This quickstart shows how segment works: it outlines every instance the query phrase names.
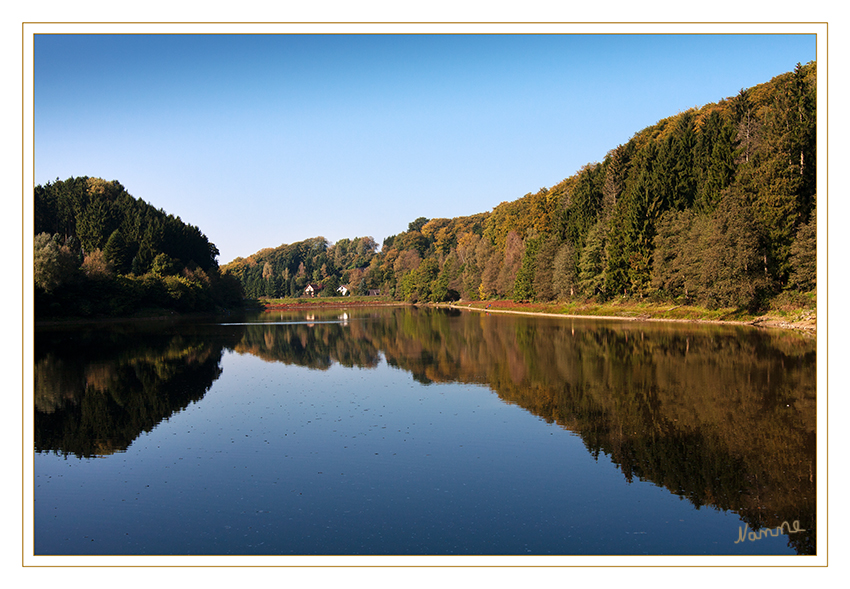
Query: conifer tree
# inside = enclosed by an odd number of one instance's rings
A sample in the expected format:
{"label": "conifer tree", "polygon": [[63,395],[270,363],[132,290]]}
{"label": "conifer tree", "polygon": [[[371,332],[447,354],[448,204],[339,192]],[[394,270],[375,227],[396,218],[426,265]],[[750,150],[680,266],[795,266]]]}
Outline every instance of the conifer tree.
{"label": "conifer tree", "polygon": [[125,240],[123,233],[120,229],[115,229],[109,237],[103,250],[104,257],[108,260],[119,274],[124,274],[130,271],[133,257],[130,245]]}
{"label": "conifer tree", "polygon": [[582,251],[579,262],[579,274],[578,278],[580,290],[587,296],[591,297],[603,295],[604,291],[605,243],[604,226],[598,222],[588,233],[586,245]]}
{"label": "conifer tree", "polygon": [[513,291],[513,299],[516,301],[530,301],[536,298],[536,294],[534,288],[534,274],[536,266],[536,258],[540,248],[541,242],[541,238],[537,236],[525,239],[523,255],[520,267],[517,273]]}
{"label": "conifer tree", "polygon": [[562,244],[558,249],[554,259],[553,272],[553,289],[557,298],[561,300],[567,300],[577,295],[577,289],[578,275],[575,249],[571,243],[568,241]]}
{"label": "conifer tree", "polygon": [[812,211],[810,222],[801,225],[797,232],[795,240],[791,247],[791,264],[792,270],[789,282],[790,287],[805,292],[815,289],[817,281],[817,244],[816,211]]}
{"label": "conifer tree", "polygon": [[541,243],[537,253],[534,273],[533,288],[536,300],[545,301],[549,301],[556,298],[556,292],[554,288],[554,261],[560,244],[557,236],[552,233],[541,238]]}

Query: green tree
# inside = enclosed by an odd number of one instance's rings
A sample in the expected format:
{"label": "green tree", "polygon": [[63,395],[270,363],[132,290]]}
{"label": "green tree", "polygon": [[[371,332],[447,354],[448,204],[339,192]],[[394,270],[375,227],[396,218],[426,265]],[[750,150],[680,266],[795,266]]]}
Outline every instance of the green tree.
{"label": "green tree", "polygon": [[610,152],[606,158],[605,175],[602,190],[602,196],[600,214],[605,225],[609,225],[619,199],[624,192],[630,158],[631,144],[619,146]]}
{"label": "green tree", "polygon": [[608,238],[606,246],[605,289],[609,296],[618,295],[626,292],[629,284],[628,271],[628,247],[625,229],[627,223],[625,217],[626,208],[625,200],[621,200],[616,209],[608,231]]}
{"label": "green tree", "polygon": [[497,294],[502,297],[508,297],[512,295],[516,278],[521,266],[523,258],[525,246],[519,235],[516,232],[512,231],[507,235],[503,259],[499,272],[497,282]]}
{"label": "green tree", "polygon": [[710,114],[699,137],[696,156],[699,179],[700,179],[696,204],[697,208],[704,213],[711,213],[720,199],[722,192],[734,181],[736,169],[735,127],[729,122],[724,121],[718,111],[714,110]]}
{"label": "green tree", "polygon": [[771,281],[776,285],[786,283],[791,270],[790,250],[799,225],[806,222],[814,203],[815,148],[814,141],[814,68],[799,66],[794,72],[777,77],[771,83],[771,93],[763,99],[759,138],[751,151],[749,164],[743,167],[738,180],[748,195],[756,212],[756,218],[764,239],[766,263]]}
{"label": "green tree", "polygon": [[625,205],[624,209],[625,217],[623,225],[624,234],[622,256],[625,262],[626,285],[631,293],[642,296],[646,294],[646,290],[650,280],[650,266],[656,219],[664,211],[663,193],[655,180],[659,173],[654,164],[655,149],[650,148],[648,153],[643,153],[642,164],[636,182],[624,201]]}
{"label": "green tree", "polygon": [[605,281],[604,277],[605,261],[605,230],[602,223],[596,223],[588,234],[585,246],[581,253],[579,260],[579,267],[578,284],[581,291],[587,296],[604,296]]}
{"label": "green tree", "polygon": [[408,231],[412,233],[413,232],[421,232],[422,228],[429,222],[429,219],[425,217],[420,217],[415,220],[409,223],[408,227]]}
{"label": "green tree", "polygon": [[124,274],[130,272],[133,256],[131,247],[125,240],[123,233],[120,229],[115,229],[109,237],[103,250],[104,256],[113,266],[118,274]]}
{"label": "green tree", "polygon": [[533,288],[536,300],[545,301],[549,301],[556,298],[556,292],[554,286],[554,262],[560,242],[556,234],[550,234],[543,237],[537,254],[534,273]]}
{"label": "green tree", "polygon": [[50,293],[74,279],[78,266],[78,259],[75,253],[66,245],[60,243],[59,235],[51,236],[45,232],[34,237],[33,247],[34,269],[34,280],[36,287]]}
{"label": "green tree", "polygon": [[561,300],[566,300],[572,298],[577,294],[578,286],[578,270],[575,250],[571,242],[567,241],[562,244],[558,249],[554,259],[553,270],[553,289],[557,298]]}
{"label": "green tree", "polygon": [[85,251],[89,252],[98,249],[104,249],[108,239],[117,228],[116,217],[111,203],[102,198],[93,198],[83,210],[77,215],[76,226],[76,234],[79,238]]}
{"label": "green tree", "polygon": [[697,138],[695,130],[695,111],[687,111],[678,117],[672,134],[667,141],[665,152],[661,160],[661,173],[666,180],[661,183],[666,186],[665,207],[673,207],[681,210],[691,206],[695,198],[697,190],[697,175],[694,161],[697,144]]}
{"label": "green tree", "polygon": [[177,274],[179,270],[173,260],[168,254],[160,253],[154,259],[151,268],[151,273],[156,276],[162,277]]}
{"label": "green tree", "polygon": [[483,299],[498,295],[499,289],[499,279],[500,269],[503,262],[503,254],[497,250],[487,237],[483,237],[480,242],[477,251],[478,264],[482,266],[481,280],[479,288],[479,298]]}
{"label": "green tree", "polygon": [[431,301],[436,302],[455,301],[460,299],[461,278],[459,261],[456,252],[452,251],[445,259],[440,270],[438,275],[431,285]]}
{"label": "green tree", "polygon": [[336,297],[341,295],[337,290],[340,285],[339,280],[336,275],[331,275],[324,281],[323,286],[322,296],[329,297]]}
{"label": "green tree", "polygon": [[568,197],[569,202],[562,214],[563,237],[571,241],[577,250],[582,250],[587,233],[595,223],[602,207],[605,176],[603,167],[599,164],[588,164],[580,171],[574,188]]}
{"label": "green tree", "polygon": [[694,296],[695,292],[694,272],[698,263],[698,255],[694,248],[696,244],[692,232],[695,220],[694,213],[690,210],[671,210],[662,215],[658,223],[653,258],[652,287],[671,298]]}
{"label": "green tree", "polygon": [[813,211],[809,222],[801,225],[797,232],[795,240],[791,247],[791,273],[789,281],[789,287],[798,289],[803,292],[815,290],[817,282],[817,244],[816,211]]}
{"label": "green tree", "polygon": [[753,153],[758,140],[760,125],[755,113],[755,109],[752,102],[750,90],[742,88],[734,100],[733,105],[734,114],[737,127],[736,139],[740,147],[740,162],[746,164],[750,164],[750,158]]}
{"label": "green tree", "polygon": [[697,226],[696,236],[700,258],[698,262],[699,292],[700,302],[710,307],[732,306],[756,311],[770,285],[762,263],[764,254],[756,222],[751,209],[741,195],[733,191],[728,191],[710,218]]}
{"label": "green tree", "polygon": [[536,266],[536,260],[541,244],[542,238],[538,236],[525,239],[524,248],[521,264],[516,276],[513,292],[513,300],[518,301],[529,301],[536,299],[536,293],[534,289],[534,277]]}

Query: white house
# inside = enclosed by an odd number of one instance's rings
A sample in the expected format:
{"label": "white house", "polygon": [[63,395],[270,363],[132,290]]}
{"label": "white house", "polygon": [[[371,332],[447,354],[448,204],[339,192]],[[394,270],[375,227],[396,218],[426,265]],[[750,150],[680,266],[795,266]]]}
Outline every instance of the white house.
{"label": "white house", "polygon": [[317,284],[311,284],[313,283],[307,285],[304,292],[306,296],[315,297],[322,290],[322,286]]}
{"label": "white house", "polygon": [[337,292],[341,293],[342,296],[346,296],[351,292],[348,286],[346,285],[341,285],[337,288]]}

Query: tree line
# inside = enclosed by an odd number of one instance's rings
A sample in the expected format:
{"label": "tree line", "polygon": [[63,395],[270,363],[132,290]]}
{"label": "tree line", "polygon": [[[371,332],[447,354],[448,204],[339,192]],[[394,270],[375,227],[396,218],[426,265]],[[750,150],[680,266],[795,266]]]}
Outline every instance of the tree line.
{"label": "tree line", "polygon": [[339,296],[338,286],[345,285],[355,294],[365,294],[372,283],[367,281],[368,268],[377,253],[378,243],[371,237],[344,238],[333,244],[323,237],[316,237],[291,244],[284,244],[275,248],[266,248],[246,258],[237,258],[222,268],[226,274],[237,278],[244,289],[246,296],[251,298],[272,297],[297,297],[303,295],[306,287],[310,285],[320,288],[322,296]]}
{"label": "tree line", "polygon": [[[400,300],[433,302],[503,298],[519,301],[550,301],[590,297],[598,300],[655,298],[714,307],[726,306],[756,309],[780,293],[812,293],[816,287],[816,62],[809,63],[729,98],[665,118],[609,152],[602,162],[591,163],[556,185],[496,206],[491,212],[449,219],[416,218],[405,232],[386,238],[379,252],[370,237],[330,244],[321,238],[260,252],[225,266],[224,271],[236,275],[249,295],[298,295],[309,281],[348,285],[361,294],[374,289]],[[369,244],[356,258],[348,255],[350,247],[366,238]]]}
{"label": "tree line", "polygon": [[729,98],[665,118],[562,181],[476,215],[446,219],[416,218],[404,232],[385,238],[381,248],[371,236],[330,242],[322,236],[266,249],[218,268],[218,250],[199,229],[128,194],[118,182],[86,177],[58,181],[35,188],[35,273],[37,314],[125,313],[144,305],[192,311],[227,306],[248,298],[302,296],[309,285],[323,296],[338,296],[340,285],[353,294],[378,293],[408,302],[434,302],[499,298],[526,301],[645,299],[650,298],[715,307],[763,308],[777,294],[805,300],[816,290],[816,62],[809,63]]}
{"label": "tree line", "polygon": [[235,278],[221,274],[217,261],[218,250],[197,227],[130,195],[119,182],[89,177],[73,177],[34,187],[34,249],[35,312],[37,317],[50,316],[127,315],[146,308],[170,309],[180,311],[204,311],[241,304],[243,296],[241,287]]}

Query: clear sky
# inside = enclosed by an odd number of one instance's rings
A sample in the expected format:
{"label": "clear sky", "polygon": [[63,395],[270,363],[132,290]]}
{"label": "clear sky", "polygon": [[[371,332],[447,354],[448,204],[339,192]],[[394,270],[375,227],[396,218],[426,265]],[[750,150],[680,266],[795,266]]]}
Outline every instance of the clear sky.
{"label": "clear sky", "polygon": [[120,181],[130,193],[198,227],[220,248],[220,264],[262,249],[321,235],[332,241],[368,235],[378,240],[402,232],[416,217],[453,217],[492,210],[496,205],[555,184],[659,120],[689,108],[718,101],[817,58],[815,35],[456,35],[436,34],[414,35],[65,35],[37,35],[34,50],[35,183],[77,176],[95,176]]}

